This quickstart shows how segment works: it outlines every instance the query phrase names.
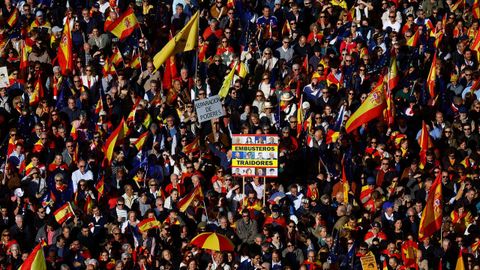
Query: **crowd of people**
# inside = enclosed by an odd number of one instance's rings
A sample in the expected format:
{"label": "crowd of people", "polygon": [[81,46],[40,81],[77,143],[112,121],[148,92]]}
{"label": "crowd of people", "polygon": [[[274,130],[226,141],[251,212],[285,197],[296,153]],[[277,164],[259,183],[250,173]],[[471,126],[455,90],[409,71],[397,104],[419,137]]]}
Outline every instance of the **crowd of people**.
{"label": "crowd of people", "polygon": [[[241,269],[365,269],[361,259],[375,257],[374,264],[383,269],[456,269],[480,269],[478,208],[480,145],[479,29],[480,7],[478,0],[415,1],[395,0],[135,0],[4,0],[0,4],[0,266],[4,269],[18,269],[35,246],[43,241],[47,269]],[[244,177],[232,167],[232,134],[278,134],[278,177]],[[198,49],[170,56],[165,64],[157,67],[152,57],[198,13],[199,17]],[[385,113],[347,133],[345,124],[379,84],[390,101]],[[442,198],[434,202],[443,209],[442,228],[419,238],[420,221],[433,183],[441,178]],[[195,101],[219,94],[231,69],[236,69],[233,81],[222,100],[225,116],[204,122],[199,122]],[[190,244],[192,238],[202,232],[215,232],[228,237],[235,247],[232,251],[213,251]],[[140,25],[127,37],[118,38],[110,26],[132,9]],[[66,28],[71,30],[73,69],[66,74],[57,54]],[[159,225],[144,231],[137,225],[148,218],[159,221]],[[67,205],[74,213],[59,220],[58,211]],[[180,207],[179,203],[201,187],[202,192]],[[122,138],[110,139],[122,124]],[[109,62],[116,68],[105,71]]]}

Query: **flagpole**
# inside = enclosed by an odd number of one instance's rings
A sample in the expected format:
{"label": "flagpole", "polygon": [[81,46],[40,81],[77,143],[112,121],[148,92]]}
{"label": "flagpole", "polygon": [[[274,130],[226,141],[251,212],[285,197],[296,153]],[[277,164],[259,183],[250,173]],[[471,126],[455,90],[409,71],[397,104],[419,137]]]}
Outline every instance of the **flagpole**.
{"label": "flagpole", "polygon": [[245,207],[245,176],[243,176],[242,179],[242,195],[243,193],[242,202],[242,208]]}
{"label": "flagpole", "polygon": [[262,177],[264,178],[264,182],[263,195],[263,206],[267,205],[266,204],[266,177]]}

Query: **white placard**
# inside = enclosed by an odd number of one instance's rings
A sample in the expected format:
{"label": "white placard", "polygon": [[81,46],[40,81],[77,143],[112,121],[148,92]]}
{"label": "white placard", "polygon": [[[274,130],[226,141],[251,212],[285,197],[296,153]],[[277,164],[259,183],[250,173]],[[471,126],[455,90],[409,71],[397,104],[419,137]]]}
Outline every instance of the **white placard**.
{"label": "white placard", "polygon": [[9,87],[10,86],[8,72],[7,67],[3,66],[5,67],[0,67],[0,88],[7,87]]}
{"label": "white placard", "polygon": [[225,115],[219,95],[215,95],[206,99],[198,100],[195,101],[195,106],[199,122],[201,123],[212,119],[221,117]]}

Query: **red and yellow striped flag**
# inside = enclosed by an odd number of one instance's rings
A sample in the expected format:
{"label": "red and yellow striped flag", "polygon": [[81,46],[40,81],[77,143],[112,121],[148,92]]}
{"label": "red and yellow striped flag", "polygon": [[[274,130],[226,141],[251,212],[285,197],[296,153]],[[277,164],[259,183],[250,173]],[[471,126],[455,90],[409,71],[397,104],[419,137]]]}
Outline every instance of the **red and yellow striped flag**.
{"label": "red and yellow striped flag", "polygon": [[43,246],[47,244],[42,240],[39,244],[38,243],[18,269],[19,270],[46,270],[47,268],[45,257],[43,250]]}
{"label": "red and yellow striped flag", "polygon": [[382,115],[383,111],[386,106],[385,97],[383,89],[384,88],[384,84],[383,80],[379,80],[377,85],[369,94],[365,100],[361,105],[352,115],[348,120],[345,127],[348,134],[363,124],[368,122]]}
{"label": "red and yellow striped flag", "polygon": [[40,139],[34,144],[32,152],[34,153],[38,153],[43,151],[44,147],[44,146],[41,139]]}
{"label": "red and yellow striped flag", "polygon": [[118,139],[118,138],[123,131],[124,121],[123,117],[121,121],[115,130],[111,133],[106,142],[103,149],[105,154],[105,155],[106,160],[107,158],[108,164],[111,164],[112,159],[115,146]]}
{"label": "red and yellow striped flag", "polygon": [[95,187],[97,189],[98,195],[98,199],[100,199],[104,194],[104,176],[102,176],[98,182]]}
{"label": "red and yellow striped flag", "polygon": [[133,144],[136,148],[136,149],[140,151],[142,149],[145,142],[148,136],[149,131],[146,131],[137,138],[137,139]]}
{"label": "red and yellow striped flag", "polygon": [[74,212],[70,203],[71,202],[68,202],[54,212],[54,216],[56,220],[59,224],[63,224],[65,221],[74,216]]}
{"label": "red and yellow striped flag", "polygon": [[29,64],[28,59],[27,46],[25,42],[23,42],[23,43],[20,54],[20,67],[19,65],[20,70],[25,70],[28,66]]}
{"label": "red and yellow striped flag", "polygon": [[[466,268],[464,262],[463,257],[463,253],[461,248],[457,259],[455,270],[464,270],[469,268]],[[461,1],[463,0],[459,0]]]}
{"label": "red and yellow striped flag", "polygon": [[478,52],[479,50],[480,52],[480,31],[477,31],[477,34],[473,42],[471,43],[470,48],[470,49]]}
{"label": "red and yellow striped flag", "polygon": [[70,133],[70,137],[74,140],[76,141],[78,138],[77,130],[76,129],[75,124],[72,124],[71,130]]}
{"label": "red and yellow striped flag", "polygon": [[102,69],[103,77],[108,77],[108,75],[114,76],[116,74],[116,70],[114,66],[111,62],[111,59],[107,57],[105,60],[104,65]]}
{"label": "red and yellow striped flag", "polygon": [[140,69],[141,67],[141,58],[140,54],[135,54],[132,59],[130,65],[131,68],[136,69]]}
{"label": "red and yellow striped flag", "polygon": [[390,67],[388,71],[388,88],[390,91],[394,89],[398,84],[400,77],[399,79],[398,68],[397,63],[396,56],[393,56],[391,60]]}
{"label": "red and yellow striped flag", "polygon": [[188,154],[193,153],[199,150],[200,148],[200,142],[199,137],[196,137],[192,142],[188,144],[183,147],[183,152],[188,155]]}
{"label": "red and yellow striped flag", "polygon": [[98,114],[104,109],[103,103],[103,100],[101,96],[100,96],[98,101],[97,102],[95,109],[95,114],[99,115]]}
{"label": "red and yellow striped flag", "polygon": [[73,47],[72,37],[69,20],[67,20],[64,26],[63,32],[58,49],[58,51],[57,55],[59,66],[61,67],[61,71],[62,75],[68,75],[73,69],[73,64],[72,45]]}
{"label": "red and yellow striped flag", "polygon": [[177,205],[180,212],[185,212],[186,210],[194,200],[196,198],[201,201],[203,201],[204,197],[201,185],[198,185],[197,187],[184,197],[180,199]]}
{"label": "red and yellow striped flag", "polygon": [[18,10],[16,7],[9,17],[7,21],[7,24],[11,27],[15,26],[17,23],[20,15]]}
{"label": "red and yellow striped flag", "polygon": [[132,34],[135,29],[139,27],[139,24],[135,15],[133,9],[130,8],[126,11],[110,25],[108,30],[117,37],[121,40],[122,40],[126,38]]}
{"label": "red and yellow striped flag", "polygon": [[436,68],[437,62],[437,56],[435,52],[434,57],[432,63],[427,79],[427,83],[430,96],[431,99],[434,99],[436,96],[435,90],[436,82],[437,66]]}
{"label": "red and yellow striped flag", "polygon": [[160,226],[160,221],[159,221],[154,218],[147,218],[138,223],[137,226],[140,232],[142,233],[154,228],[159,228]]}
{"label": "red and yellow striped flag", "polygon": [[122,61],[123,63],[123,58],[121,53],[118,47],[117,47],[115,48],[114,48],[112,56],[112,63],[116,66],[118,66]]}
{"label": "red and yellow striped flag", "polygon": [[414,34],[409,38],[407,39],[406,44],[408,46],[412,47],[416,47],[418,43],[419,39],[419,33],[417,29]]}
{"label": "red and yellow striped flag", "polygon": [[423,169],[426,163],[426,153],[428,149],[432,147],[432,143],[427,126],[425,122],[423,120],[422,127],[422,128],[419,139],[418,138],[418,143],[421,149],[419,154],[420,158],[420,162],[419,166],[422,170]]}
{"label": "red and yellow striped flag", "polygon": [[472,13],[474,18],[478,20],[479,18],[480,20],[480,5],[479,0],[474,0],[474,1],[472,5]]}
{"label": "red and yellow striped flag", "polygon": [[429,237],[439,230],[440,230],[442,223],[442,184],[441,182],[442,174],[438,174],[436,179],[430,188],[428,195],[426,204],[422,212],[422,216],[420,221],[419,230],[419,240],[422,241],[426,238]]}

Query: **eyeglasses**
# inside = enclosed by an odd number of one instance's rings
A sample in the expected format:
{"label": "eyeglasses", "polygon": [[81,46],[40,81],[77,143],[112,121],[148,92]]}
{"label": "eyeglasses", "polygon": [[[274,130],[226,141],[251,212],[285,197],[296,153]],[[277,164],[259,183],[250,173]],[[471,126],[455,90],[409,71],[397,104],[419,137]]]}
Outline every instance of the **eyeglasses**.
{"label": "eyeglasses", "polygon": [[189,169],[193,169],[193,167],[192,166],[188,166],[185,168]]}
{"label": "eyeglasses", "polygon": [[122,203],[117,203],[117,206],[124,206],[124,204]]}
{"label": "eyeglasses", "polygon": [[93,70],[89,69],[87,69],[85,70],[91,72]]}

